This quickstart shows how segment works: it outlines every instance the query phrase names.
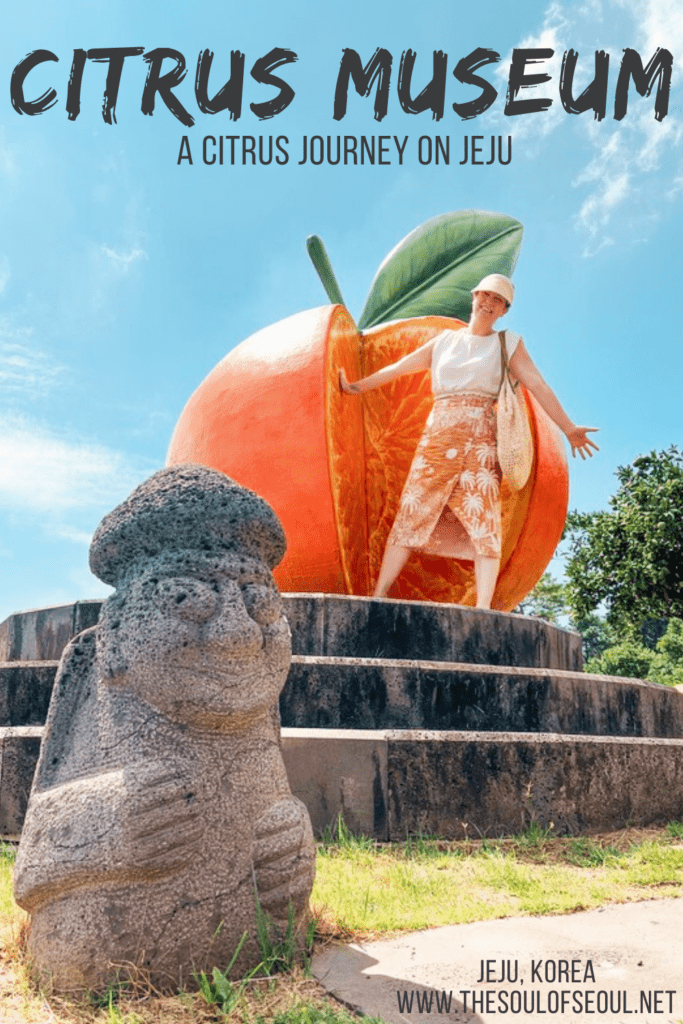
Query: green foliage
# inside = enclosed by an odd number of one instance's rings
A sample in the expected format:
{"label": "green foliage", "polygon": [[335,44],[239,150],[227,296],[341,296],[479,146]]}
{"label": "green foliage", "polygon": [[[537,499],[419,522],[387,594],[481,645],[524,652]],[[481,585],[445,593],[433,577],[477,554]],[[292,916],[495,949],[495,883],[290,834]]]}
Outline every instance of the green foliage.
{"label": "green foliage", "polygon": [[552,823],[547,827],[542,827],[537,820],[533,820],[524,831],[516,836],[512,837],[512,841],[515,846],[522,849],[532,849],[544,846],[548,840],[554,837],[554,826]]}
{"label": "green foliage", "polygon": [[284,932],[280,931],[271,918],[261,907],[257,897],[256,911],[257,937],[262,959],[257,970],[267,976],[272,976],[278,973],[290,973],[303,961],[305,969],[309,967],[308,955],[312,950],[316,923],[313,919],[308,926],[303,950],[298,937],[296,925],[296,913],[293,903],[289,902],[287,923]]}
{"label": "green foliage", "polygon": [[439,841],[437,836],[429,836],[420,832],[416,835],[408,836],[403,845],[403,855],[408,859],[436,857],[441,856],[441,851],[439,847]]}
{"label": "green foliage", "polygon": [[587,661],[598,656],[607,648],[619,642],[619,638],[614,629],[605,620],[595,613],[591,613],[583,619],[576,622],[572,620],[572,625],[581,635],[584,660]]}
{"label": "green foliage", "polygon": [[107,1007],[107,1015],[106,1020],[107,1024],[144,1024],[143,1019],[136,1012],[123,1012],[113,1003],[113,996]]}
{"label": "green foliage", "polygon": [[261,968],[261,963],[247,975],[237,982],[230,981],[229,974],[236,961],[247,938],[246,930],[242,935],[228,966],[224,972],[220,971],[218,967],[213,968],[210,980],[205,971],[195,974],[200,993],[209,1005],[216,1005],[223,1013],[228,1014],[237,1007],[243,998],[248,984]]}
{"label": "green foliage", "polygon": [[683,821],[672,821],[667,825],[666,830],[669,835],[675,838],[683,838]]}
{"label": "green foliage", "polygon": [[13,906],[12,889],[12,876],[14,863],[16,855],[14,847],[9,844],[4,843],[0,843],[0,914],[10,913]]}
{"label": "green foliage", "polygon": [[683,684],[683,621],[679,618],[672,618],[667,625],[666,631],[657,643],[656,652],[652,660],[650,672],[650,677],[653,681],[673,686]]}
{"label": "green foliage", "polygon": [[124,986],[118,977],[115,980],[111,981],[105,989],[101,991],[88,991],[85,996],[92,1007],[106,1009],[111,1020],[115,1011],[115,1005],[119,1000],[124,990]]}
{"label": "green foliage", "polygon": [[596,657],[589,659],[584,666],[586,672],[591,673],[614,676],[622,676],[640,679],[649,678],[653,652],[634,639],[629,638],[609,647]]}
{"label": "green foliage", "polygon": [[566,591],[566,585],[555,579],[551,574],[546,572],[530,593],[515,607],[514,612],[543,619],[555,625],[562,625],[569,615]]}
{"label": "green foliage", "polygon": [[580,837],[570,842],[566,857],[568,862],[580,867],[590,867],[603,866],[614,863],[615,859],[625,857],[626,853],[613,845],[604,845],[597,843],[590,837]]}
{"label": "green foliage", "polygon": [[261,955],[260,963],[238,981],[231,981],[229,976],[248,937],[248,932],[244,932],[226,969],[222,971],[217,967],[213,967],[210,979],[204,970],[195,976],[200,993],[208,1004],[215,1005],[225,1014],[229,1014],[242,1003],[250,983],[257,975],[270,978],[279,973],[290,973],[303,962],[305,969],[310,966],[309,955],[312,949],[317,921],[312,920],[307,928],[304,949],[298,939],[296,925],[296,911],[290,900],[287,922],[284,932],[280,931],[271,918],[262,908],[256,894],[256,937]]}
{"label": "green foliage", "polygon": [[321,852],[326,853],[349,850],[364,851],[372,850],[375,846],[374,839],[361,835],[356,835],[346,824],[340,811],[335,822],[332,826],[325,826],[321,835]]}
{"label": "green foliage", "polygon": [[390,320],[433,314],[438,314],[468,320],[471,309],[471,291],[486,274],[493,273],[511,274],[515,266],[521,244],[523,228],[519,222],[510,217],[497,213],[467,210],[445,214],[429,220],[405,237],[385,259],[376,274],[358,324],[362,330]]}
{"label": "green foliage", "polygon": [[566,572],[568,578],[567,595],[575,620],[579,622],[604,604],[608,622],[621,631],[637,628],[651,619],[683,618],[683,455],[675,445],[666,450],[638,457],[630,466],[618,468],[619,489],[610,500],[610,510],[591,513],[570,513],[565,534],[570,546]]}
{"label": "green foliage", "polygon": [[599,655],[588,660],[585,665],[585,672],[609,675],[628,676],[638,678],[645,678],[661,684],[674,686],[683,683],[683,619],[670,619],[664,634],[658,640],[654,652],[637,639],[633,634],[603,650]]}
{"label": "green foliage", "polygon": [[382,846],[371,853],[347,852],[319,859],[312,902],[325,907],[328,922],[331,914],[336,932],[355,932],[357,937],[388,931],[409,930],[510,916],[570,912],[607,903],[675,895],[683,880],[683,847],[670,833],[656,844],[601,845],[599,841],[552,837],[549,830],[534,822],[521,836],[505,840],[491,839],[452,845],[441,842],[438,856],[430,849],[406,858],[404,844]]}
{"label": "green foliage", "polygon": [[[269,1024],[357,1024],[358,1018],[349,1011],[341,1007],[338,1008],[330,1005],[321,1005],[299,1004],[269,1018]],[[381,1018],[369,1017],[363,1017],[364,1024],[384,1024]],[[263,1023],[259,1018],[259,1024]]]}

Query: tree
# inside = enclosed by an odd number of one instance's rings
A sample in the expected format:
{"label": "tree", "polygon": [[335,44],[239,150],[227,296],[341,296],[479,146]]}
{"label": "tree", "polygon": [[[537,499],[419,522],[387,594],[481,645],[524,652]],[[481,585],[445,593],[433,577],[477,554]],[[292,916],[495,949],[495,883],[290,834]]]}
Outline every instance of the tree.
{"label": "tree", "polygon": [[[638,457],[630,466],[617,468],[619,488],[609,502],[610,510],[590,513],[571,512],[568,517],[565,535],[570,547],[566,568],[568,601],[575,621],[585,620],[602,605],[607,609],[607,623],[624,634],[631,634],[653,619],[683,618],[683,455],[675,445],[666,450]],[[652,634],[655,641],[661,632],[661,627]]]}
{"label": "tree", "polygon": [[543,619],[555,625],[561,625],[561,619],[568,617],[569,613],[565,592],[565,585],[556,579],[549,573],[545,573],[531,592],[515,607],[514,612]]}
{"label": "tree", "polygon": [[683,620],[675,618],[669,621],[666,631],[659,639],[654,650],[649,648],[632,636],[624,638],[587,661],[585,671],[591,673],[646,678],[654,682],[672,686],[683,684]]}
{"label": "tree", "polygon": [[633,638],[628,638],[606,649],[596,657],[590,658],[585,664],[584,669],[587,673],[616,676],[623,676],[640,679],[651,678],[651,667],[655,653]]}
{"label": "tree", "polygon": [[620,639],[613,628],[601,617],[595,613],[590,613],[586,618],[576,621],[569,614],[570,627],[580,633],[582,640],[583,657],[585,662],[600,655],[608,648],[618,643]]}
{"label": "tree", "polygon": [[650,668],[650,678],[654,681],[671,685],[683,685],[683,620],[675,618],[669,621],[666,631],[657,644],[655,653]]}

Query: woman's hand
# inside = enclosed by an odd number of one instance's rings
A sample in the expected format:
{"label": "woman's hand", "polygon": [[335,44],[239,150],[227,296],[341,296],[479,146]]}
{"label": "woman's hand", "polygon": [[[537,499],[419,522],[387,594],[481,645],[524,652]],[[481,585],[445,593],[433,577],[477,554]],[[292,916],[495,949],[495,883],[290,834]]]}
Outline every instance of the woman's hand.
{"label": "woman's hand", "polygon": [[572,448],[572,456],[575,457],[577,450],[581,456],[585,461],[586,455],[592,457],[593,453],[591,449],[599,450],[599,447],[591,439],[587,437],[587,433],[596,431],[600,428],[596,428],[581,426],[573,426],[566,431],[566,435]]}
{"label": "woman's hand", "polygon": [[347,394],[357,394],[360,390],[357,385],[349,382],[346,376],[345,370],[342,367],[339,371],[339,386],[341,391]]}

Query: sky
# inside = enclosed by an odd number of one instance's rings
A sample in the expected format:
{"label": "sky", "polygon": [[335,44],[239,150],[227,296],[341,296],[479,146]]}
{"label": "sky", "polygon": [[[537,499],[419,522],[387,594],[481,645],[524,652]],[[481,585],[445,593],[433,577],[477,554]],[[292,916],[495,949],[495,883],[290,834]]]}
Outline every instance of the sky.
{"label": "sky", "polygon": [[[401,238],[424,221],[451,210],[478,209],[507,213],[524,224],[524,242],[515,274],[517,301],[503,324],[522,334],[532,357],[576,423],[598,426],[600,451],[590,462],[572,461],[570,507],[588,511],[604,508],[617,485],[614,471],[644,452],[681,443],[681,317],[683,161],[682,93],[683,25],[678,0],[599,0],[478,5],[430,0],[415,4],[349,0],[338,6],[311,0],[256,4],[77,0],[5,2],[0,40],[0,619],[14,611],[106,595],[111,591],[88,571],[88,543],[100,519],[164,462],[172,430],[190,394],[224,354],[256,330],[299,311],[328,303],[304,250],[307,235],[322,235],[350,312],[358,316],[378,265]],[[153,115],[140,110],[148,66],[140,55],[125,59],[113,124],[101,116],[108,65],[88,60],[83,71],[80,114],[69,120],[65,101],[74,49],[117,47],[172,48],[183,53],[189,70],[174,92],[196,123],[185,128],[158,96]],[[300,164],[303,138],[338,134],[408,136],[403,165],[343,166]],[[381,123],[373,119],[373,101],[350,90],[346,117],[333,120],[333,97],[343,49],[354,48],[366,64],[378,46],[394,55],[388,113]],[[674,57],[669,113],[661,122],[654,117],[654,94],[641,98],[631,86],[625,118],[613,118],[617,73],[626,47],[638,50],[645,64],[661,46]],[[435,49],[449,55],[446,104],[443,119],[402,111],[395,88],[400,56],[408,47],[416,52],[415,84],[428,83]],[[210,94],[229,78],[231,49],[245,53],[246,71],[241,118],[201,112],[193,91],[198,54],[214,51]],[[606,117],[566,113],[559,100],[560,58],[570,48],[578,52],[575,95],[592,80],[596,49],[610,55]],[[512,50],[549,47],[555,54],[538,68],[551,79],[519,94],[553,99],[546,111],[506,117],[504,107]],[[287,137],[287,164],[204,164],[201,140],[222,135]],[[512,143],[512,159],[505,165],[419,164],[418,138],[449,135],[454,154],[475,134]],[[502,60],[479,71],[499,92],[489,111],[462,121],[451,105],[477,96],[477,87],[457,84],[451,73],[457,62],[479,46],[498,52]],[[259,120],[249,106],[273,98],[277,89],[251,79],[249,68],[275,46],[293,50],[298,59],[275,72],[295,90],[291,105],[271,119]],[[26,101],[55,89],[55,104],[37,116],[17,113],[10,101],[10,78],[23,56],[40,48],[59,57],[36,66],[25,79]],[[194,160],[179,160],[184,135]]]}

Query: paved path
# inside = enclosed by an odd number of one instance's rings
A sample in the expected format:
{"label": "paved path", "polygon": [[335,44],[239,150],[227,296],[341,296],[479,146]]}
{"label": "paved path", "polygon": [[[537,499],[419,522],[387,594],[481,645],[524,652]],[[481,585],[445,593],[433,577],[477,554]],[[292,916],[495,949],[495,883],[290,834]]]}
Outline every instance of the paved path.
{"label": "paved path", "polygon": [[514,918],[445,927],[404,935],[396,939],[356,945],[334,946],[314,958],[313,972],[332,993],[367,1015],[381,1017],[392,1024],[496,1024],[524,1021],[570,1024],[672,1024],[683,1021],[683,899],[667,899],[620,905],[563,916]]}

